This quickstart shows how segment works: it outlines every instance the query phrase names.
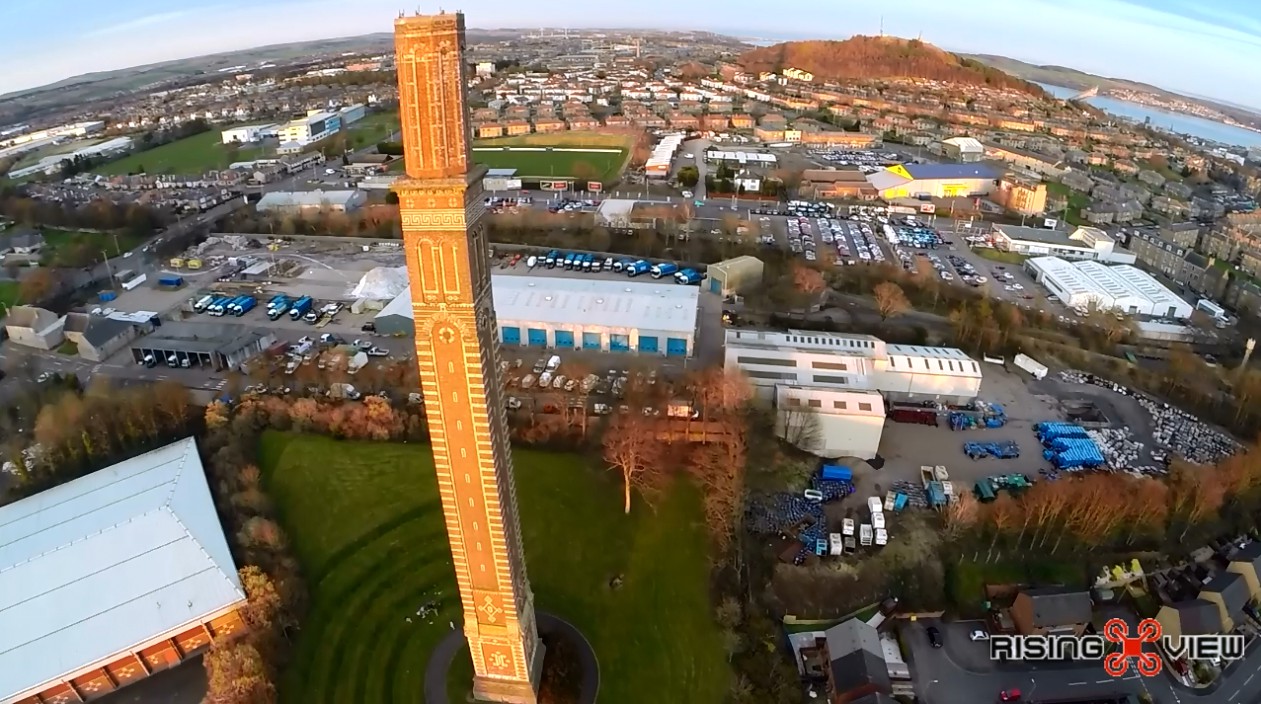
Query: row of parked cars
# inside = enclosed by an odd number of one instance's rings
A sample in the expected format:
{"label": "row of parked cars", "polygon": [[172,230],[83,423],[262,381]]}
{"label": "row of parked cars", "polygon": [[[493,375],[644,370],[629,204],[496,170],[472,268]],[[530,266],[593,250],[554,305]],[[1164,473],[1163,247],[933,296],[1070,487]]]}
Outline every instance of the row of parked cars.
{"label": "row of parked cars", "polygon": [[612,257],[602,257],[592,253],[563,252],[559,250],[552,250],[545,255],[529,255],[525,261],[528,268],[533,269],[541,266],[550,269],[558,268],[589,273],[611,272],[628,275],[631,279],[643,274],[651,275],[654,279],[673,278],[676,283],[687,285],[698,284],[704,279],[704,273],[692,268],[683,268],[675,262],[664,262],[652,263],[647,260],[619,259]]}

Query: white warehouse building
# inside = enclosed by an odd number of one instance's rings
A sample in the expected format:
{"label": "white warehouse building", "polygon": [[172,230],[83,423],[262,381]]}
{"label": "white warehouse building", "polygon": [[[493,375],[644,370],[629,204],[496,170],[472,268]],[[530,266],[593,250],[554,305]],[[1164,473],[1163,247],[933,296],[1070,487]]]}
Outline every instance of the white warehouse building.
{"label": "white warehouse building", "polygon": [[827,388],[836,390],[880,392],[887,402],[907,402],[931,400],[961,404],[979,397],[982,373],[978,363],[959,349],[889,344],[874,336],[797,330],[773,331],[729,328],[726,332],[725,368],[742,370],[763,398],[774,398],[776,387],[783,384]]}
{"label": "white warehouse building", "polygon": [[1025,268],[1035,280],[1069,307],[1080,309],[1095,307],[1127,314],[1184,319],[1191,317],[1194,307],[1148,274],[1130,265],[1107,266],[1095,261],[1082,261],[1071,263],[1058,257],[1038,257],[1026,261]]}
{"label": "white warehouse building", "polygon": [[775,405],[780,412],[776,414],[776,432],[779,437],[814,455],[828,458],[853,457],[871,460],[878,454],[886,412],[884,401],[881,395],[874,391],[848,391],[822,387],[781,384],[775,387]]}
{"label": "white warehouse building", "polygon": [[221,139],[223,144],[239,143],[243,144],[257,142],[267,138],[277,137],[280,126],[276,124],[258,124],[256,125],[246,125],[229,128],[221,132]]}
{"label": "white warehouse building", "polygon": [[[505,347],[529,347],[553,350],[580,350],[634,353],[658,356],[689,357],[694,354],[699,298],[699,288],[660,281],[650,283],[556,277],[542,278],[511,275],[492,275],[492,290],[500,343]],[[384,307],[373,321],[379,334],[408,334],[414,329],[409,288]]]}

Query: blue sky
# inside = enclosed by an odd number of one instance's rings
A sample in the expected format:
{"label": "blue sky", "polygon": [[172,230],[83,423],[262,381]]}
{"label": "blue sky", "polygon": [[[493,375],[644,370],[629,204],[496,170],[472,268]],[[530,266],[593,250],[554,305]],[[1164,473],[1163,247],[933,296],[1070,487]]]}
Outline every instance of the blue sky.
{"label": "blue sky", "polygon": [[[599,3],[516,0],[465,0],[463,8],[472,27],[536,27],[540,26],[697,28],[770,38],[837,38],[878,32],[882,18],[886,33],[922,38],[950,50],[1004,55],[1036,63],[1054,63],[1100,74],[1145,81],[1172,90],[1244,104],[1261,104],[1261,73],[1247,68],[1261,65],[1261,5],[1253,0],[901,0],[893,4],[871,0],[800,0],[781,7],[748,0],[686,3],[669,0]],[[141,0],[109,2],[79,0],[0,0],[0,93],[42,85],[74,75],[269,44],[389,31],[392,20],[408,0]],[[423,3],[426,12],[438,9],[437,4]],[[772,6],[788,11],[765,12]]]}

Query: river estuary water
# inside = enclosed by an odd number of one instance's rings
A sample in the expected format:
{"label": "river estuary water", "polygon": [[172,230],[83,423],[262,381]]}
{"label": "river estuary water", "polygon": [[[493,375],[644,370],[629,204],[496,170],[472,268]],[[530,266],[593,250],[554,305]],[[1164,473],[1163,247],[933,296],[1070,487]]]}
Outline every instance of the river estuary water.
{"label": "river estuary water", "polygon": [[[1103,111],[1142,123],[1149,118],[1152,126],[1225,144],[1247,147],[1261,147],[1261,133],[1194,116],[1170,112],[1150,107],[1102,96],[1087,99],[1086,102]],[[1049,84],[1037,83],[1057,98],[1064,99],[1076,95],[1080,90]]]}

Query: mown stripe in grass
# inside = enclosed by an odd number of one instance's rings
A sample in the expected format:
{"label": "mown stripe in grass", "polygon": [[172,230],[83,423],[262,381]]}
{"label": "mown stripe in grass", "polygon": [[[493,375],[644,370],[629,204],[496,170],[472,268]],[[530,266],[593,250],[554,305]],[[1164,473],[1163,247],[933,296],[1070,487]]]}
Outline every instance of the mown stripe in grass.
{"label": "mown stripe in grass", "polygon": [[[356,556],[365,561],[361,569],[349,569],[353,566],[345,562],[345,570],[336,574],[336,581],[320,585],[327,590],[320,593],[307,619],[311,627],[303,636],[297,660],[309,663],[308,679],[301,681],[304,688],[311,688],[321,676],[339,676],[336,668],[323,662],[337,655],[338,645],[345,631],[356,632],[360,629],[358,611],[362,603],[371,601],[395,588],[399,578],[422,570],[437,561],[441,563],[440,551],[434,549],[408,554],[417,544],[434,546],[433,534],[408,532],[397,535],[387,534],[382,538],[397,537],[399,541],[377,557],[367,551]],[[315,687],[314,691],[325,691],[323,687]]]}

